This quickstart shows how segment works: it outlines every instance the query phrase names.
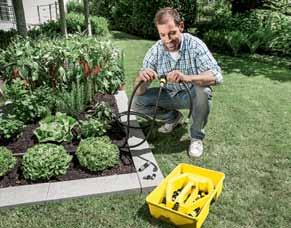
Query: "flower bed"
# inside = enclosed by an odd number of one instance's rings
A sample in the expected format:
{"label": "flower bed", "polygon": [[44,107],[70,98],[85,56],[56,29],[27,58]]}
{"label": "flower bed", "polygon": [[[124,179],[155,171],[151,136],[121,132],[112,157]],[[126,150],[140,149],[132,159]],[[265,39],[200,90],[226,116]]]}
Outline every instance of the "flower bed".
{"label": "flower bed", "polygon": [[[4,91],[6,102],[2,108],[0,123],[0,144],[12,152],[17,158],[17,165],[0,178],[0,187],[4,187],[51,181],[66,180],[133,172],[134,168],[129,153],[119,153],[116,144],[123,145],[125,134],[122,128],[117,122],[118,111],[113,95],[123,81],[123,71],[121,53],[108,42],[100,41],[93,38],[81,38],[76,36],[66,40],[41,40],[36,44],[28,40],[19,40],[13,43],[7,50],[2,52],[0,61],[5,67],[1,69],[1,79],[5,80],[6,84]],[[96,150],[85,148],[90,147],[90,143],[85,144],[86,140],[97,146]]]}

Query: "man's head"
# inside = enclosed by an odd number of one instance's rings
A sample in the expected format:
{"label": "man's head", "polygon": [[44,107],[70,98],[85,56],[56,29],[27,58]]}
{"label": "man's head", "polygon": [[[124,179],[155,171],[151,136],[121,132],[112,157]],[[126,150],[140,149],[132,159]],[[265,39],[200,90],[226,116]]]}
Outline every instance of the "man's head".
{"label": "man's head", "polygon": [[155,16],[155,22],[159,35],[164,46],[167,51],[173,52],[179,50],[181,42],[182,37],[182,33],[184,29],[184,24],[180,17],[179,13],[174,9],[167,7],[168,8],[163,8],[158,11]]}

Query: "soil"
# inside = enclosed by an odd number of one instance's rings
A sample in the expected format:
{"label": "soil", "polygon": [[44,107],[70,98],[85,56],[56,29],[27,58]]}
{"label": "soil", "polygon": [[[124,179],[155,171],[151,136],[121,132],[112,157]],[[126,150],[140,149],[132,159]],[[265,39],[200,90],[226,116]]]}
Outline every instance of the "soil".
{"label": "soil", "polygon": [[[20,166],[21,166],[21,160],[22,156],[17,156],[17,164],[12,171],[11,171],[5,176],[0,178],[0,188],[23,185],[39,183],[43,183],[60,181],[73,180],[92,177],[107,176],[116,174],[120,174],[131,173],[135,171],[131,156],[128,150],[124,149],[120,150],[120,163],[112,168],[105,170],[101,172],[92,172],[81,167],[75,155],[76,150],[79,144],[78,140],[74,139],[72,142],[66,142],[62,144],[69,153],[73,155],[73,159],[68,170],[66,174],[47,181],[32,182],[24,179]],[[0,145],[4,145],[9,149],[16,155],[23,154],[29,148],[36,144],[37,144],[37,138],[33,135],[33,131],[39,126],[37,122],[26,126],[21,135],[17,139],[13,139],[9,141],[0,141]],[[123,128],[116,121],[111,124],[111,128],[105,133],[109,136],[113,143],[119,145],[119,146],[124,144],[125,137],[125,133]],[[109,103],[112,108],[113,113],[117,114],[118,110],[115,99],[113,95],[105,94],[97,94],[94,98],[93,105],[102,101]],[[85,114],[86,113],[82,113],[77,119],[83,119]]]}

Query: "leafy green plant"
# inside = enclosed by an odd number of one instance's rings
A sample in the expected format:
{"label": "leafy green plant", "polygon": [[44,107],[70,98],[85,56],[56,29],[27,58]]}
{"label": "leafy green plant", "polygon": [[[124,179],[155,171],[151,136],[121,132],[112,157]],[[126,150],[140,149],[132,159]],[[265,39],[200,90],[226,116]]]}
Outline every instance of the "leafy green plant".
{"label": "leafy green plant", "polygon": [[13,155],[11,151],[4,147],[0,147],[0,177],[1,177],[7,174],[16,164],[16,159]]}
{"label": "leafy green plant", "polygon": [[23,174],[25,178],[33,181],[40,180],[48,180],[53,177],[59,176],[65,174],[69,166],[72,156],[68,155],[63,146],[59,145],[51,144],[38,144],[31,148],[29,148],[23,157]]}
{"label": "leafy green plant", "polygon": [[0,139],[9,139],[18,135],[22,130],[24,126],[23,122],[12,118],[8,118],[4,119],[5,118],[0,118]]}
{"label": "leafy green plant", "polygon": [[245,44],[247,37],[246,39],[246,35],[243,32],[239,31],[233,31],[226,33],[226,39],[228,44],[232,50],[233,53],[236,57],[241,47]]}
{"label": "leafy green plant", "polygon": [[106,129],[103,123],[97,119],[91,118],[90,119],[82,121],[81,124],[81,134],[83,138],[95,137],[104,135],[106,133]]}
{"label": "leafy green plant", "polygon": [[91,101],[93,97],[93,84],[91,83],[92,79],[88,79],[81,83],[78,79],[77,82],[73,82],[71,86],[71,90],[69,91],[64,90],[58,94],[55,105],[56,107],[56,111],[59,112],[63,112],[69,115],[76,117],[83,111],[84,111],[87,106]]}
{"label": "leafy green plant", "polygon": [[66,3],[68,13],[74,12],[77,13],[82,13],[84,12],[84,8],[83,4],[76,0],[71,0],[67,2],[67,5]]}
{"label": "leafy green plant", "polygon": [[70,36],[68,39],[51,39],[43,38],[38,40],[38,42],[34,42],[30,39],[25,40],[19,39],[11,43],[5,51],[1,51],[0,60],[1,79],[5,80],[8,84],[12,83],[14,79],[18,78],[24,82],[27,89],[33,90],[41,85],[45,85],[51,87],[55,90],[63,88],[68,89],[72,83],[78,80],[84,81],[85,78],[91,77],[94,82],[94,88],[101,92],[113,93],[117,90],[119,86],[124,80],[124,72],[122,66],[122,56],[120,51],[114,47],[110,41],[101,41],[95,37]]}
{"label": "leafy green plant", "polygon": [[99,103],[98,103],[88,111],[89,115],[90,115],[95,118],[96,118],[102,122],[103,123],[107,125],[111,122],[114,116],[111,108],[109,104],[103,101]]}
{"label": "leafy green plant", "polygon": [[92,138],[88,138],[81,141],[77,149],[76,155],[81,165],[82,166],[92,171],[101,171],[114,166],[114,165],[118,164],[119,152],[117,145],[112,144],[110,139],[106,136],[102,136],[104,137]]}
{"label": "leafy green plant", "polygon": [[8,113],[11,113],[15,119],[17,119],[25,123],[29,123],[44,117],[49,114],[52,107],[53,100],[53,96],[47,96],[52,93],[50,88],[44,86],[40,87],[33,91],[25,89],[25,82],[19,78],[12,81],[12,83],[7,85],[4,89],[4,94],[6,98],[6,108]]}
{"label": "leafy green plant", "polygon": [[70,141],[74,138],[71,131],[76,124],[77,124],[77,121],[73,118],[63,113],[61,113],[57,112],[55,116],[48,116],[44,119],[39,122],[40,126],[34,132],[34,133],[37,138],[39,142],[50,142],[48,141],[57,142]]}

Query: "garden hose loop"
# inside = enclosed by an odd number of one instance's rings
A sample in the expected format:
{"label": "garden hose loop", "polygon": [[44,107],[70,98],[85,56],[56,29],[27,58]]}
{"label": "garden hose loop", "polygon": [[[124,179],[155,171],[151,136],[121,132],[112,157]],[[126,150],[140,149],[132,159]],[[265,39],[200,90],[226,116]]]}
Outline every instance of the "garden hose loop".
{"label": "garden hose loop", "polygon": [[[128,110],[119,114],[118,118],[121,125],[126,127],[126,135],[125,140],[122,146],[118,146],[121,148],[133,148],[138,146],[144,143],[149,137],[153,129],[155,123],[160,96],[162,91],[165,87],[167,82],[167,79],[165,75],[163,75],[159,77],[160,85],[158,93],[157,100],[155,105],[154,114],[152,118],[145,114],[133,111],[131,111],[132,102],[138,88],[145,82],[141,80],[135,87],[131,95],[128,106]],[[128,146],[127,143],[129,138],[129,134],[130,128],[137,129],[144,129],[141,127],[131,126],[130,123],[130,115],[135,115],[144,118],[148,120],[151,120],[151,124],[146,126],[146,127],[150,127],[148,132],[144,139],[140,142],[134,145]],[[186,90],[190,100],[189,111],[188,118],[190,118],[192,114],[193,103],[190,90],[186,83],[182,82],[182,83]],[[125,124],[121,122],[120,117],[126,115],[127,115],[127,123]]]}

